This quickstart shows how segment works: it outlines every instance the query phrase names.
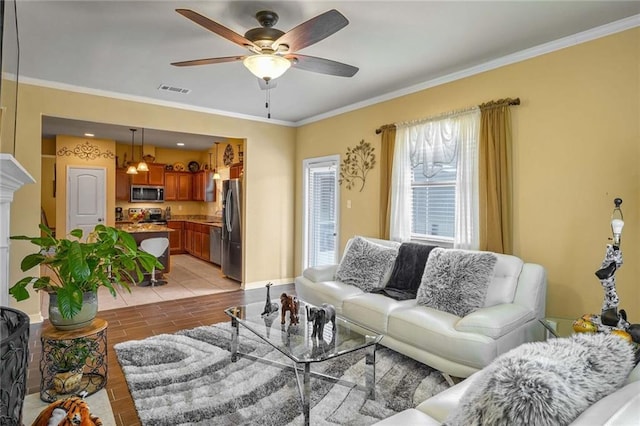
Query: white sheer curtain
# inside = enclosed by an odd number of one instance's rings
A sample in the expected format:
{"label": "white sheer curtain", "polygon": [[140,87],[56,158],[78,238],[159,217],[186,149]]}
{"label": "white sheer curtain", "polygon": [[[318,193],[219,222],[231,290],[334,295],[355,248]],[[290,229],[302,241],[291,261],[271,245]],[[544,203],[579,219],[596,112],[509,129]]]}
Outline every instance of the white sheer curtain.
{"label": "white sheer curtain", "polygon": [[481,113],[478,107],[469,113],[457,117],[459,124],[459,130],[458,147],[459,151],[457,167],[456,186],[456,210],[455,227],[454,248],[469,249],[479,249],[479,198],[478,155],[480,120]]}
{"label": "white sheer curtain", "polygon": [[455,230],[454,248],[477,249],[479,245],[478,228],[478,175],[477,156],[480,119],[480,109],[474,108],[451,116],[415,123],[397,124],[397,128],[392,177],[390,235],[391,239],[399,241],[408,241],[411,237],[412,207],[411,168],[423,164],[422,170],[425,176],[432,177],[441,169],[443,164],[450,163],[457,157]]}
{"label": "white sheer curtain", "polygon": [[402,126],[396,129],[396,137],[392,170],[391,189],[390,235],[390,239],[397,241],[409,241],[411,237],[411,209],[412,203],[411,180],[411,128]]}

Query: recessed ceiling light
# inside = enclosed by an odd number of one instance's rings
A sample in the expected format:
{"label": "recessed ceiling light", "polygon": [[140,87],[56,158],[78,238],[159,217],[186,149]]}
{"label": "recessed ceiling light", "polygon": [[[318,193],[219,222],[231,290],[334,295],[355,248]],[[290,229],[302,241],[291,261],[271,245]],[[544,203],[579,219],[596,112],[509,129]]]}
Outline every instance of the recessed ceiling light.
{"label": "recessed ceiling light", "polygon": [[93,137],[96,136],[92,133],[84,133],[84,136],[89,137]]}
{"label": "recessed ceiling light", "polygon": [[178,141],[177,146],[184,146],[185,144],[181,142],[179,142]]}

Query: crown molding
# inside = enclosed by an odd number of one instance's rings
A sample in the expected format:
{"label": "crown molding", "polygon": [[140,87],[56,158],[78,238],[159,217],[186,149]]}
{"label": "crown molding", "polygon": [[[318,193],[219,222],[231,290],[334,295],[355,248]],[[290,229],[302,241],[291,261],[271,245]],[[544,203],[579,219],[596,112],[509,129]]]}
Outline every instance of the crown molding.
{"label": "crown molding", "polygon": [[[160,100],[152,98],[109,91],[73,85],[65,83],[43,80],[24,76],[20,76],[19,81],[20,83],[43,87],[85,94],[105,97],[122,100],[148,104],[197,112],[213,114],[227,117],[280,125],[291,127],[296,127],[295,123],[290,121],[271,119],[244,114],[197,106],[176,102]],[[4,73],[3,78],[16,81],[16,74]]]}
{"label": "crown molding", "polygon": [[402,89],[372,98],[296,122],[297,127],[363,108],[400,97],[411,94],[471,76],[526,60],[549,53],[611,35],[640,26],[640,14],[607,24],[518,52],[481,64]]}

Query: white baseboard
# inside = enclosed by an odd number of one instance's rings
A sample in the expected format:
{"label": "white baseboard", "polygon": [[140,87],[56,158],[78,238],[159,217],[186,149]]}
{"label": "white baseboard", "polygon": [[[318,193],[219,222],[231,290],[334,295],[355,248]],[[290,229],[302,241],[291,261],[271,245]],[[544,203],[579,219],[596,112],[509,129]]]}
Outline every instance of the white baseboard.
{"label": "white baseboard", "polygon": [[271,283],[275,286],[290,284],[294,283],[294,278],[284,278],[282,279],[270,280],[262,281],[258,281],[244,284],[244,290],[247,290],[261,288],[265,288],[266,284]]}

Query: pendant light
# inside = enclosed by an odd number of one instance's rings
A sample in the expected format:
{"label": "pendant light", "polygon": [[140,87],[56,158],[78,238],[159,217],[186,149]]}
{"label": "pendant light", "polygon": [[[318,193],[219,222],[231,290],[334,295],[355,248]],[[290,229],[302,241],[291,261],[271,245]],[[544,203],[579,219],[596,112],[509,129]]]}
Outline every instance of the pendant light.
{"label": "pendant light", "polygon": [[141,160],[138,164],[137,167],[137,171],[140,172],[148,172],[149,170],[148,166],[144,159],[144,128],[142,128],[142,139],[141,156]]}
{"label": "pendant light", "polygon": [[212,178],[214,180],[220,180],[221,178],[221,177],[217,170],[218,160],[218,142],[215,142],[216,153],[215,164],[214,172]]}
{"label": "pendant light", "polygon": [[131,158],[131,162],[129,162],[128,168],[126,173],[129,174],[136,174],[138,173],[135,165],[134,158],[134,137],[136,130],[137,129],[129,129],[132,133],[131,153],[132,157]]}

